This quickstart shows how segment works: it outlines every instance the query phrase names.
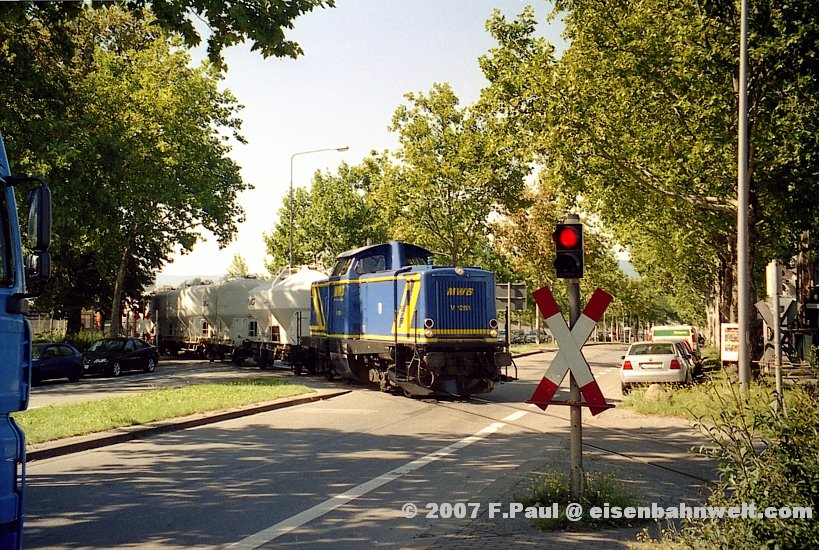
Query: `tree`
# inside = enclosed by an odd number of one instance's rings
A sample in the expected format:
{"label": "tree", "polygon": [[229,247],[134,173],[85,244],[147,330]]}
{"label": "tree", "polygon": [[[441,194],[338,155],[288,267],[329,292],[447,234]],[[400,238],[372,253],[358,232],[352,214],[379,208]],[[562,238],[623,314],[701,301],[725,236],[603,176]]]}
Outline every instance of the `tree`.
{"label": "tree", "polygon": [[228,269],[224,280],[240,278],[244,278],[250,275],[249,268],[244,258],[240,253],[236,253],[233,257],[231,264]]}
{"label": "tree", "polygon": [[[712,303],[717,321],[729,319],[734,301],[736,148],[737,108],[732,86],[737,70],[738,17],[735,2],[683,2],[672,6],[658,1],[609,3],[595,0],[567,0],[556,3],[563,16],[570,45],[558,61],[549,45],[534,37],[535,23],[530,9],[510,23],[497,13],[487,26],[500,45],[481,61],[491,85],[484,97],[556,172],[567,192],[580,197],[582,209],[595,214],[629,250],[638,270],[679,298]],[[819,103],[817,60],[818,13],[807,0],[781,5],[753,3],[750,38],[753,73],[750,84],[752,251],[756,267],[766,264],[772,253],[786,258],[796,253],[799,233],[815,225],[819,208],[815,176]]]}
{"label": "tree", "polygon": [[[230,149],[227,133],[239,141],[240,120],[236,117],[239,107],[230,93],[218,90],[219,71],[206,65],[190,69],[188,55],[172,45],[170,36],[152,26],[149,19],[117,8],[85,10],[82,16],[71,21],[76,37],[68,72],[71,103],[65,107],[65,141],[52,145],[52,154],[39,159],[59,199],[55,220],[55,254],[56,280],[44,302],[53,304],[86,305],[107,296],[111,303],[112,333],[118,331],[123,290],[136,294],[169,257],[175,244],[189,251],[198,239],[197,225],[211,230],[223,244],[232,237],[243,214],[236,200],[238,193],[250,187],[241,181],[238,167],[227,155]],[[76,284],[79,272],[84,279],[94,282]],[[95,295],[79,295],[83,289]]]}
{"label": "tree", "polygon": [[[294,190],[293,205],[293,255],[295,264],[311,264],[329,267],[339,253],[365,245],[368,241],[383,242],[388,237],[386,224],[381,220],[368,201],[367,190],[383,178],[385,172],[391,172],[392,168],[385,156],[372,155],[360,165],[351,167],[342,162],[336,175],[318,172],[314,176],[309,191],[301,188]],[[265,236],[267,252],[273,259],[266,267],[274,276],[289,263],[290,201],[288,196],[279,212],[279,220],[271,234]]]}
{"label": "tree", "polygon": [[[290,57],[294,58],[304,53],[299,45],[285,38],[285,29],[292,29],[294,19],[319,7],[334,7],[334,0],[288,0],[281,2],[262,0],[251,2],[240,0],[133,0],[86,4],[82,2],[37,2],[30,0],[3,6],[3,17],[6,21],[22,24],[35,19],[59,24],[82,16],[84,9],[115,5],[141,16],[149,13],[152,24],[162,30],[180,36],[188,48],[201,44],[202,37],[194,25],[194,19],[204,22],[210,31],[207,41],[208,56],[212,64],[220,68],[225,68],[222,52],[224,48],[242,43],[248,38],[252,43],[251,51],[260,51],[263,56]],[[63,41],[62,45],[70,45],[71,41]]]}
{"label": "tree", "polygon": [[459,101],[448,84],[435,84],[428,95],[406,94],[411,106],[400,106],[394,115],[391,130],[398,132],[401,146],[396,155],[401,162],[395,180],[375,191],[375,198],[385,219],[395,220],[397,236],[443,251],[452,265],[462,263],[478,250],[486,236],[490,217],[516,205],[524,187],[524,179],[530,170],[525,158],[520,157],[513,138],[498,130],[501,126],[493,116],[469,108],[459,109]]}

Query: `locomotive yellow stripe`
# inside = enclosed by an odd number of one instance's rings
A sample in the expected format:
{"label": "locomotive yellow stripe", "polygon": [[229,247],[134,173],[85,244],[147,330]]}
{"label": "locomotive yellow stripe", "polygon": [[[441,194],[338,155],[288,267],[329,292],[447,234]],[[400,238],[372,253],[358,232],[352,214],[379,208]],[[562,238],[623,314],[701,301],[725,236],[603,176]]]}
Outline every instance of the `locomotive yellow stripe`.
{"label": "locomotive yellow stripe", "polygon": [[330,281],[322,283],[314,283],[313,288],[320,288],[344,284],[362,284],[382,282],[389,282],[398,280],[419,281],[421,277],[420,274],[414,273],[414,274],[394,276],[377,277],[364,279],[349,279],[334,281]]}
{"label": "locomotive yellow stripe", "polygon": [[459,337],[447,337],[439,338],[435,337],[429,338],[425,337],[420,334],[416,337],[400,337],[396,338],[392,336],[378,335],[363,335],[314,333],[313,336],[325,336],[329,338],[345,338],[359,340],[366,340],[390,342],[395,342],[407,344],[412,344],[417,343],[421,344],[428,343],[497,343],[497,339],[492,337],[471,337],[467,336]]}

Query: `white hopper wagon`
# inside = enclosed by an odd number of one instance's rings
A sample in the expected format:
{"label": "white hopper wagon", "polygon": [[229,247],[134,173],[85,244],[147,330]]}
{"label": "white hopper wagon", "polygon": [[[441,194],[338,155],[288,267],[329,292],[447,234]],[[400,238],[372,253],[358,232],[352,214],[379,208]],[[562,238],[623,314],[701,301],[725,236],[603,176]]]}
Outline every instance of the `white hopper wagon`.
{"label": "white hopper wagon", "polygon": [[291,275],[289,269],[284,269],[274,281],[259,285],[249,293],[248,300],[251,315],[256,319],[261,337],[253,345],[255,358],[263,369],[277,359],[288,361],[292,353],[297,353],[301,336],[309,336],[309,330],[311,299],[311,283],[326,278],[326,274],[307,267],[303,267]]}
{"label": "white hopper wagon", "polygon": [[155,326],[155,339],[161,353],[169,353],[175,356],[182,347],[183,337],[185,333],[184,327],[177,314],[180,300],[180,289],[159,291],[152,297],[152,308]]}
{"label": "white hopper wagon", "polygon": [[215,305],[217,328],[217,336],[214,342],[214,352],[220,356],[231,354],[235,360],[240,360],[243,354],[235,352],[244,347],[245,341],[254,339],[257,331],[256,323],[251,314],[248,302],[248,293],[260,284],[258,280],[249,278],[237,278],[215,286]]}
{"label": "white hopper wagon", "polygon": [[201,356],[205,354],[213,336],[213,330],[205,317],[206,306],[214,296],[212,285],[195,285],[180,289],[177,314],[183,329],[183,343],[185,351],[193,352]]}

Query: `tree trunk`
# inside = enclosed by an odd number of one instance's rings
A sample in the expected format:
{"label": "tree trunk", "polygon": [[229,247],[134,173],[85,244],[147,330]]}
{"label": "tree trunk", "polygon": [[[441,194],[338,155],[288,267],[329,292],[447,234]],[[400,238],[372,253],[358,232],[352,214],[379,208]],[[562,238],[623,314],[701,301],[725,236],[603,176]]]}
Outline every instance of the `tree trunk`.
{"label": "tree trunk", "polygon": [[69,335],[78,334],[82,328],[82,309],[78,307],[72,307],[67,312],[66,334]]}
{"label": "tree trunk", "polygon": [[116,337],[120,335],[122,311],[121,313],[122,299],[122,295],[124,284],[126,271],[136,235],[135,231],[129,231],[127,243],[123,251],[113,292],[111,321],[109,337]]}

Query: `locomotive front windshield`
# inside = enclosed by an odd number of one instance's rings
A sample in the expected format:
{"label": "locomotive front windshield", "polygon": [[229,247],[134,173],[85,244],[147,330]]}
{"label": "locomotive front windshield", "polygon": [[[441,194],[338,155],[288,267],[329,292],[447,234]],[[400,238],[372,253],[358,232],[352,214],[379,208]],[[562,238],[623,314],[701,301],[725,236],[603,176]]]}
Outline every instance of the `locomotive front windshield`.
{"label": "locomotive front windshield", "polygon": [[408,266],[419,266],[428,265],[428,256],[423,256],[417,255],[415,256],[407,256],[405,259],[405,264]]}

